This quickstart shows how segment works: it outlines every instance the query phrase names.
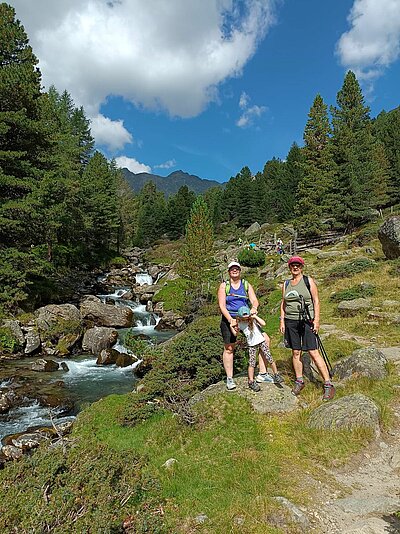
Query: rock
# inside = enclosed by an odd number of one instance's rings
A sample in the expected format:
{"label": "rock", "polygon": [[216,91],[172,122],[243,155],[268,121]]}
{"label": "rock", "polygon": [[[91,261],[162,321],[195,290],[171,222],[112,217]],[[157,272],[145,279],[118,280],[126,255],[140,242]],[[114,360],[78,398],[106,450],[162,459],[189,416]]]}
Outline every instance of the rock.
{"label": "rock", "polygon": [[396,347],[391,347],[381,348],[379,349],[383,354],[388,361],[396,362],[400,362],[400,346]]}
{"label": "rock", "polygon": [[298,399],[291,393],[291,389],[287,386],[277,387],[273,384],[260,384],[261,388],[260,392],[255,393],[249,390],[246,377],[239,377],[234,379],[237,387],[233,392],[227,392],[225,380],[211,385],[204,390],[194,395],[189,402],[192,405],[205,399],[221,393],[234,394],[238,394],[248,400],[256,412],[263,414],[271,414],[288,413],[298,408],[299,403]]}
{"label": "rock", "polygon": [[370,514],[386,514],[393,513],[399,510],[400,504],[400,499],[394,496],[392,497],[382,495],[382,496],[366,496],[362,498],[349,497],[336,500],[335,505],[345,512],[359,515],[360,516]]}
{"label": "rock", "polygon": [[358,522],[349,529],[344,530],[342,534],[387,534],[391,532],[391,525],[382,519],[375,517],[371,517],[373,518],[364,519]]}
{"label": "rock", "polygon": [[61,361],[60,366],[63,370],[67,372],[69,371],[69,367],[68,366],[65,362],[62,362]]}
{"label": "rock", "polygon": [[208,520],[208,516],[205,514],[199,514],[199,515],[195,517],[195,522],[198,524],[203,524]]}
{"label": "rock", "polygon": [[400,449],[397,449],[393,455],[390,460],[390,465],[392,469],[400,469]]}
{"label": "rock", "polygon": [[399,309],[400,307],[400,301],[394,300],[386,300],[382,301],[382,307],[395,307]]}
{"label": "rock", "polygon": [[303,252],[313,255],[317,255],[321,253],[321,250],[317,248],[308,248]]}
{"label": "rock", "polygon": [[33,371],[42,372],[53,372],[58,371],[59,367],[58,363],[52,360],[44,359],[38,359],[32,364],[31,368]]}
{"label": "rock", "polygon": [[135,361],[136,363],[137,359],[130,355],[126,353],[120,353],[115,362],[118,367],[126,367],[132,365]]}
{"label": "rock", "polygon": [[255,233],[260,231],[261,227],[258,222],[255,222],[247,228],[244,233],[247,236],[249,236]]}
{"label": "rock", "polygon": [[64,356],[68,355],[73,348],[80,339],[81,337],[81,333],[71,333],[63,336],[59,339],[56,347],[55,352],[57,355]]}
{"label": "rock", "polygon": [[146,304],[146,312],[151,313],[153,312],[153,307],[152,302],[153,301],[149,300],[148,301]]}
{"label": "rock", "polygon": [[115,329],[103,327],[95,327],[86,331],[83,338],[82,347],[83,351],[92,353],[95,356],[99,356],[102,350],[108,348],[112,347],[116,342],[118,338],[118,333]]}
{"label": "rock", "polygon": [[368,427],[373,429],[376,433],[379,432],[379,408],[371,399],[361,394],[355,394],[340,398],[321,405],[310,414],[308,424],[309,428],[322,429],[351,429],[361,427]]}
{"label": "rock", "polygon": [[154,294],[146,292],[148,293],[143,293],[139,296],[139,300],[141,304],[147,304],[153,297],[153,295]]}
{"label": "rock", "polygon": [[376,251],[374,247],[373,247],[370,246],[365,248],[365,253],[375,255],[376,253]]}
{"label": "rock", "polygon": [[73,425],[74,424],[73,421],[64,421],[66,422],[59,423],[55,425],[57,433],[63,436],[68,434],[72,431]]}
{"label": "rock", "polygon": [[289,272],[288,268],[287,263],[283,263],[274,273],[275,277],[279,276],[283,274],[285,274],[288,279],[290,275]]}
{"label": "rock", "polygon": [[25,354],[30,354],[34,353],[37,349],[39,349],[41,344],[40,339],[40,337],[35,327],[27,327],[26,329],[26,333],[25,337],[26,343],[24,351]]}
{"label": "rock", "polygon": [[120,354],[117,350],[109,348],[108,348],[101,350],[100,354],[97,359],[96,364],[99,365],[108,365],[115,364],[117,359],[118,358]]}
{"label": "rock", "polygon": [[164,306],[164,302],[160,301],[161,302],[157,302],[153,308],[153,312],[159,315],[162,315],[163,313]]}
{"label": "rock", "polygon": [[23,453],[22,449],[16,447],[12,445],[4,445],[1,449],[2,454],[9,460],[16,460],[22,457]]}
{"label": "rock", "polygon": [[184,318],[180,315],[172,311],[164,312],[159,322],[155,327],[155,330],[178,329],[182,329],[185,323]]}
{"label": "rock", "polygon": [[341,301],[337,307],[339,314],[343,317],[352,317],[356,315],[361,311],[366,309],[366,308],[370,307],[371,303],[371,299],[361,298],[357,298],[357,299]]}
{"label": "rock", "polygon": [[6,393],[4,393],[0,395],[0,414],[2,414],[7,413],[12,406],[12,403],[10,399]]}
{"label": "rock", "polygon": [[379,229],[378,232],[378,237],[381,243],[383,252],[387,259],[394,259],[400,257],[400,217],[399,215],[393,216],[387,219]]}
{"label": "rock", "polygon": [[99,299],[94,300],[93,298],[86,298],[81,304],[80,308],[81,314],[83,319],[94,322],[97,326],[108,327],[122,327],[127,328],[132,326],[133,322],[133,311],[127,307],[124,308],[107,304],[103,304]]}
{"label": "rock", "polygon": [[[75,331],[79,330],[81,326],[81,316],[77,307],[71,304],[63,304],[59,305],[51,304],[40,308],[35,311],[36,323],[39,330],[42,334],[43,340],[47,337],[45,332],[54,331],[55,328],[60,331],[56,334],[57,339],[64,334],[71,333],[71,328]],[[63,332],[63,327],[65,324],[65,329]]]}
{"label": "rock", "polygon": [[175,463],[177,463],[177,460],[174,458],[169,458],[163,465],[162,463],[162,467],[164,467],[168,469],[172,468]]}
{"label": "rock", "polygon": [[310,533],[311,525],[307,517],[299,508],[286,498],[281,496],[278,496],[273,499],[281,504],[287,510],[292,521],[297,525],[305,532]]}
{"label": "rock", "polygon": [[358,376],[362,376],[376,380],[383,379],[387,376],[387,360],[384,354],[381,350],[370,347],[356,350],[348,357],[343,359],[336,364],[333,369],[334,376],[344,380],[350,378],[354,375]]}
{"label": "rock", "polygon": [[400,314],[391,313],[389,312],[369,311],[368,313],[368,317],[372,319],[376,319],[379,321],[385,322],[388,324],[400,324]]}
{"label": "rock", "polygon": [[49,440],[49,436],[44,433],[40,432],[35,432],[31,433],[24,433],[20,435],[16,438],[12,438],[12,445],[24,451],[30,450],[36,448],[43,442]]}
{"label": "rock", "polygon": [[22,347],[24,346],[25,340],[24,334],[22,330],[18,321],[14,320],[5,320],[2,325],[2,327],[8,328],[11,332],[13,336],[18,343],[19,346]]}
{"label": "rock", "polygon": [[317,256],[318,259],[326,259],[338,257],[339,253],[336,251],[328,251],[324,252],[320,252]]}

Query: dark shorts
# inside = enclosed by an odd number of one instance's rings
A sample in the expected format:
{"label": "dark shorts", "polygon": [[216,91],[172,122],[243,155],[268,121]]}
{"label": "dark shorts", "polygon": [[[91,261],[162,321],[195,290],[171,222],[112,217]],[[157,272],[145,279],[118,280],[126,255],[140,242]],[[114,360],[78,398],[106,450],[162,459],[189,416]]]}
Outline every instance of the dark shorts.
{"label": "dark shorts", "polygon": [[285,318],[285,334],[284,336],[285,346],[292,349],[305,351],[318,349],[318,343],[317,338],[310,325],[304,321],[294,320]]}
{"label": "dark shorts", "polygon": [[233,334],[230,328],[230,324],[227,319],[223,316],[222,315],[220,326],[221,333],[223,338],[224,344],[231,344],[236,342],[237,341],[237,337]]}

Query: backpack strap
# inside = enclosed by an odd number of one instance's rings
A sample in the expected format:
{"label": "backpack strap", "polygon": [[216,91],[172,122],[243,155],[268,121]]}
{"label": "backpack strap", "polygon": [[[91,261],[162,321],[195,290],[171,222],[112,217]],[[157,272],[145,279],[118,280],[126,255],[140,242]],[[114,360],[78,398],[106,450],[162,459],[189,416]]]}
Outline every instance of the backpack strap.
{"label": "backpack strap", "polygon": [[307,289],[309,291],[312,303],[314,303],[311,291],[310,280],[309,282],[309,277],[305,275],[303,275],[303,279]]}
{"label": "backpack strap", "polygon": [[[242,279],[243,286],[246,294],[243,298],[247,298],[247,299],[250,303],[249,298],[248,292],[249,288],[249,284],[248,280],[244,279]],[[231,285],[229,280],[225,282],[225,290],[226,296],[231,295]]]}

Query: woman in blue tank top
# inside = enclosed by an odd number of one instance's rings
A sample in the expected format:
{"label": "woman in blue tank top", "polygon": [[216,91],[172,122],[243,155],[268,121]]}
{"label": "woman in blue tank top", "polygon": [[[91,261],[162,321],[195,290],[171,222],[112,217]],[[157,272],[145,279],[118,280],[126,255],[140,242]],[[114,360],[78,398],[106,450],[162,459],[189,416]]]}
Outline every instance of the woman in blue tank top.
{"label": "woman in blue tank top", "polygon": [[[230,390],[237,388],[233,380],[233,365],[234,351],[236,343],[236,337],[231,329],[236,326],[236,319],[239,308],[251,302],[251,313],[256,315],[259,304],[253,288],[250,283],[248,284],[247,291],[241,278],[241,267],[238,262],[233,261],[228,264],[229,282],[221,283],[217,293],[219,306],[222,315],[220,327],[222,336],[224,341],[223,362],[227,378],[227,389]],[[273,382],[273,378],[268,375],[262,358],[260,358],[260,373],[259,377],[263,377],[262,380],[257,377],[257,381]],[[227,284],[229,285],[227,292]]]}

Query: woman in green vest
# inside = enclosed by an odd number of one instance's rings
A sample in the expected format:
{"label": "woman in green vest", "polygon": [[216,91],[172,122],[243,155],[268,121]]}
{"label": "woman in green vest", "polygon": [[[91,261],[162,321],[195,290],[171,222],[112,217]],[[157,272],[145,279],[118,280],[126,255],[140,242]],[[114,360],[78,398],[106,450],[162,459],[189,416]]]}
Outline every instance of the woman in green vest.
{"label": "woman in green vest", "polygon": [[310,355],[324,381],[324,389],[323,400],[332,400],[335,394],[335,388],[331,382],[327,366],[318,349],[318,342],[317,335],[320,324],[320,305],[317,287],[312,277],[303,277],[304,260],[298,256],[294,256],[289,259],[288,264],[292,277],[283,284],[280,320],[280,331],[284,336],[285,346],[292,349],[293,365],[296,377],[292,393],[297,396],[304,389],[303,368],[301,357],[302,352],[307,351]]}

